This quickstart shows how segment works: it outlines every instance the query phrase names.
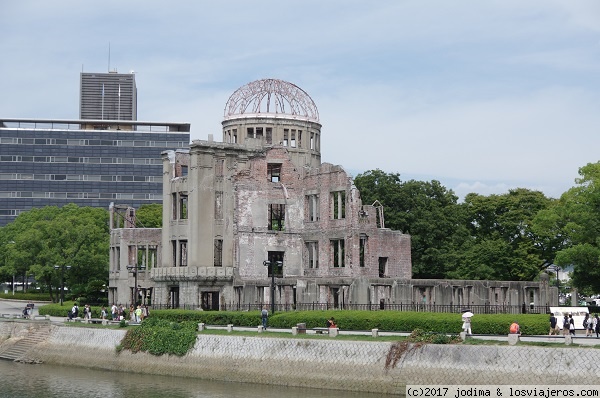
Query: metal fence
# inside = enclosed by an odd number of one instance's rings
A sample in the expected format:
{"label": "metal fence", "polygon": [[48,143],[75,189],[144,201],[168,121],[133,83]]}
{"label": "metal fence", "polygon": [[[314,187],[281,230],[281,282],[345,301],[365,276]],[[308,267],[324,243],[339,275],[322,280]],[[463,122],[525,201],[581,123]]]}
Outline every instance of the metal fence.
{"label": "metal fence", "polygon": [[[410,303],[402,304],[351,304],[337,305],[326,303],[313,303],[279,304],[275,304],[275,312],[299,311],[338,310],[388,311],[404,311],[427,312],[450,313],[459,313],[468,310],[475,314],[523,314],[527,313],[536,314],[545,314],[550,312],[549,306],[515,305],[475,305],[467,306]],[[228,305],[224,304],[220,305],[218,309],[214,308],[201,308],[205,310],[238,311],[257,311],[263,308],[271,309],[271,304],[265,303],[259,303],[257,304],[238,304]],[[179,309],[194,310],[199,308],[195,305],[182,305],[176,306],[155,304],[149,307],[152,309]]]}

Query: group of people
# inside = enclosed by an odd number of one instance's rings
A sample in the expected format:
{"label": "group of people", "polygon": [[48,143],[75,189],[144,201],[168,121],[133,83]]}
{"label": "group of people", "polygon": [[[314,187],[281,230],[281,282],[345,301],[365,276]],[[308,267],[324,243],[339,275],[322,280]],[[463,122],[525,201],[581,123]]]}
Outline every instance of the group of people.
{"label": "group of people", "polygon": [[[149,316],[150,312],[147,305],[137,305],[137,307],[132,304],[129,308],[129,313],[121,303],[118,307],[114,302],[111,308],[111,319],[114,321],[118,321],[125,320],[129,314],[129,321],[139,323],[144,319]],[[103,316],[108,316],[105,312],[104,307],[103,308]]]}
{"label": "group of people", "polygon": [[[562,334],[565,336],[570,335],[575,336],[575,323],[572,314],[565,314],[562,321],[559,321],[557,317],[551,312],[550,321],[550,328],[549,335],[560,335],[560,323],[558,322],[562,322]],[[583,322],[583,327],[585,330],[585,337],[593,336],[594,332],[596,334],[596,338],[600,338],[600,319],[597,313],[592,318],[589,313],[586,313]]]}

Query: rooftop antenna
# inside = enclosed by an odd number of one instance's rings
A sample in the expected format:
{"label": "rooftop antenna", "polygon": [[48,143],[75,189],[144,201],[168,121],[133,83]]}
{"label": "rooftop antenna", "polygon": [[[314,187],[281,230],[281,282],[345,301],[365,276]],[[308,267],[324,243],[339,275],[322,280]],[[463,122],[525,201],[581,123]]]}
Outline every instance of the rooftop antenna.
{"label": "rooftop antenna", "polygon": [[108,54],[108,72],[110,72],[110,43],[109,41]]}

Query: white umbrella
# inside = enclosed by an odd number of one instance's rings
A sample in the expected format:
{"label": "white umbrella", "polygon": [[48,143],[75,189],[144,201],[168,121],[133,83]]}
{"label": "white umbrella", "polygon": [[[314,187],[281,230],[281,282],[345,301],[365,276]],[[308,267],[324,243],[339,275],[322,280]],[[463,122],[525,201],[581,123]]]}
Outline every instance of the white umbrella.
{"label": "white umbrella", "polygon": [[472,317],[474,314],[472,312],[468,311],[466,313],[465,311],[462,315],[462,317]]}

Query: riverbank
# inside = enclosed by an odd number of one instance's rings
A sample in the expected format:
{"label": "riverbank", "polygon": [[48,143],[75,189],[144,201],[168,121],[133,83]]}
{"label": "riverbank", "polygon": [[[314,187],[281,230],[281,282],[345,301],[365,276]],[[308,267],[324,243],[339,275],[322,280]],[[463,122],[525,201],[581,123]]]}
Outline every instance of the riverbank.
{"label": "riverbank", "polygon": [[217,380],[356,391],[367,391],[385,394],[403,394],[406,384],[586,384],[600,373],[596,350],[579,348],[550,348],[526,346],[509,346],[427,345],[417,348],[413,345],[400,358],[395,368],[386,369],[386,361],[394,343],[382,342],[341,341],[330,338],[311,340],[276,338],[207,335],[200,334],[192,351],[183,357],[167,356],[156,357],[145,353],[117,352],[117,347],[125,335],[125,330],[93,328],[75,328],[43,322],[1,321],[0,326],[0,352],[5,351],[42,327],[48,328],[48,334],[41,340],[31,345],[23,355],[22,361],[161,375],[172,375]]}

